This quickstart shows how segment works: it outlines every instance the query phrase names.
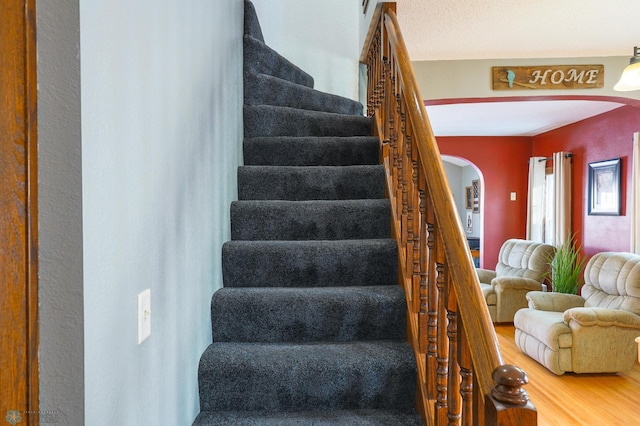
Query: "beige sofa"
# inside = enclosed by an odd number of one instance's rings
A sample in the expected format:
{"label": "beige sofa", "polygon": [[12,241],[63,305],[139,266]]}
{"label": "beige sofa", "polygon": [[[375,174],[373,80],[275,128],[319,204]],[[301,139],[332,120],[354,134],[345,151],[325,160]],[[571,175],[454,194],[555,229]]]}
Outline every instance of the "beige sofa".
{"label": "beige sofa", "polygon": [[509,239],[501,246],[495,271],[480,268],[476,268],[481,287],[493,322],[512,322],[516,311],[527,306],[526,294],[530,291],[542,290],[544,278],[549,271],[549,263],[554,253],[554,248],[548,244],[518,239]]}
{"label": "beige sofa", "polygon": [[640,335],[640,256],[628,253],[603,252],[592,256],[585,268],[585,283],[581,291],[581,296],[556,293],[531,292],[527,296],[529,308],[518,311],[514,319],[516,345],[524,352],[554,373],[560,375],[566,372],[583,373],[609,373],[625,371],[632,368],[637,358],[638,348],[634,340]]}

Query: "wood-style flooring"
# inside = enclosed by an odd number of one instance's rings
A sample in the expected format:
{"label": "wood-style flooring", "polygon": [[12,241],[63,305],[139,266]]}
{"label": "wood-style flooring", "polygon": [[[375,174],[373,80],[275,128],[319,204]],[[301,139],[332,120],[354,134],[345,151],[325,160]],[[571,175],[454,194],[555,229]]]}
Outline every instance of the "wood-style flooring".
{"label": "wood-style flooring", "polygon": [[582,374],[566,373],[561,376],[555,375],[519,350],[514,341],[514,325],[495,325],[503,358],[505,363],[517,365],[527,371],[529,383],[525,388],[538,412],[538,425],[544,425],[627,426],[640,425],[640,364],[636,363],[633,370],[618,374]]}

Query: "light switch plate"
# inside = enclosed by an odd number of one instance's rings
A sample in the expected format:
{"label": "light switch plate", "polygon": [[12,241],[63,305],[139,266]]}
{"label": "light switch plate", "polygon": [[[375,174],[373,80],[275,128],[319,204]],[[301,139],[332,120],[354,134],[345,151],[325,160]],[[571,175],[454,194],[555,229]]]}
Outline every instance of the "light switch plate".
{"label": "light switch plate", "polygon": [[516,201],[516,192],[511,192],[510,197],[511,201]]}
{"label": "light switch plate", "polygon": [[137,295],[137,305],[138,307],[137,312],[138,344],[139,345],[151,335],[151,308],[150,304],[151,300],[151,296],[150,289],[147,289]]}

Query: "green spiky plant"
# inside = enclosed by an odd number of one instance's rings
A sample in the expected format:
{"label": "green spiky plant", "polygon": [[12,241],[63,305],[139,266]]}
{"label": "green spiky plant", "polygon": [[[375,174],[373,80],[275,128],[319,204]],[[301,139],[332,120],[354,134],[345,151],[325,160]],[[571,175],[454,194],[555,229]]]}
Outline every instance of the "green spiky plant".
{"label": "green spiky plant", "polygon": [[559,247],[557,248],[554,256],[550,262],[551,269],[550,274],[552,285],[552,291],[560,293],[577,294],[579,289],[582,285],[583,280],[582,273],[585,263],[585,259],[580,256],[582,246],[578,244],[575,239],[575,234],[570,234],[566,241]]}

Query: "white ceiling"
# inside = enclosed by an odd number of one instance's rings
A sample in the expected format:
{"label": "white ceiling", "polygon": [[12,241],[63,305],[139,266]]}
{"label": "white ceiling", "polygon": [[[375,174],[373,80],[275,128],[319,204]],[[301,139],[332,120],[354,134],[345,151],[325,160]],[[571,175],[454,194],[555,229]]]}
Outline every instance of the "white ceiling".
{"label": "white ceiling", "polygon": [[[412,61],[433,60],[534,58],[633,56],[633,46],[640,44],[640,36],[637,22],[640,15],[640,0],[486,0],[396,0],[399,20]],[[427,110],[436,136],[513,136],[518,135],[531,136],[615,109],[622,104],[607,102],[577,101],[530,101],[526,102],[499,102],[428,106]]]}
{"label": "white ceiling", "polygon": [[609,111],[623,105],[619,103],[598,101],[564,100],[550,101],[492,102],[455,104],[427,106],[427,111],[435,136],[532,136]]}

